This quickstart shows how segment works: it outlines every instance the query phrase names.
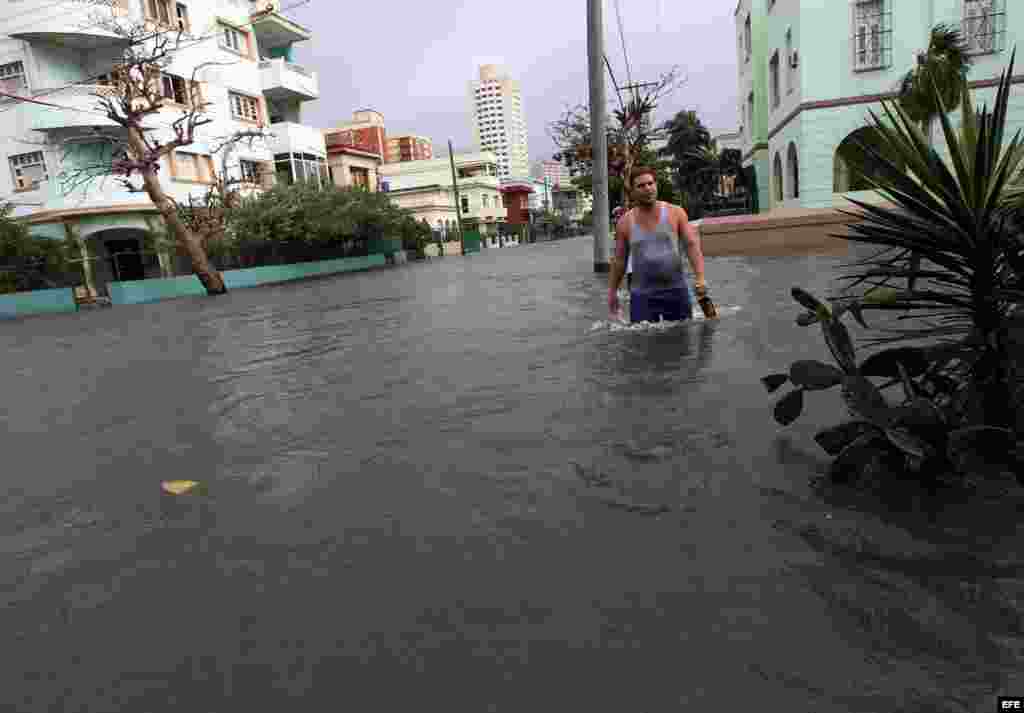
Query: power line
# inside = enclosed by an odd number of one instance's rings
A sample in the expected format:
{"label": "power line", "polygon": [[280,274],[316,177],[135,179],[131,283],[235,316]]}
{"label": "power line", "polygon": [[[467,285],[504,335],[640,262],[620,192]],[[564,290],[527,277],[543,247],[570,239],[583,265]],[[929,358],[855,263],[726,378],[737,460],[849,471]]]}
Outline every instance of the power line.
{"label": "power line", "polygon": [[614,74],[607,56],[607,54],[603,54],[604,61],[616,92],[616,95],[619,101],[620,107],[624,112],[625,110],[620,89],[615,78]]}
{"label": "power line", "polygon": [[614,0],[618,29],[625,63],[627,72],[627,80],[632,85],[631,70],[624,38],[624,33],[619,0]]}

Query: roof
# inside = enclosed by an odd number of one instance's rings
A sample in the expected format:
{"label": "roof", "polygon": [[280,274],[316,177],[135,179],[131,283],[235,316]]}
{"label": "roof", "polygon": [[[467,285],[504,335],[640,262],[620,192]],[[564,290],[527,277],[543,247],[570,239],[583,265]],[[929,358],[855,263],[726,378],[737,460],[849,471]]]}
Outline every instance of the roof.
{"label": "roof", "polygon": [[343,144],[334,144],[327,147],[327,154],[339,154],[339,153],[355,155],[382,160],[382,157],[377,153],[360,148],[353,145]]}

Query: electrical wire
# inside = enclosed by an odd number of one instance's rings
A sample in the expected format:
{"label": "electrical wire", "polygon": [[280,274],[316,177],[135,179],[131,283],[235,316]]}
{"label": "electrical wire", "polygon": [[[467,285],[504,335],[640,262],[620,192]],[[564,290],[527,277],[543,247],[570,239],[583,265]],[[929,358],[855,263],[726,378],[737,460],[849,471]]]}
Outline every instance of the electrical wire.
{"label": "electrical wire", "polygon": [[630,65],[624,37],[624,33],[619,0],[614,0],[614,3],[620,40],[627,72],[627,80],[630,86],[633,84]]}
{"label": "electrical wire", "polygon": [[625,111],[625,109],[622,98],[621,91],[616,81],[615,76],[608,59],[607,54],[604,54],[604,60],[619,102],[621,110]]}

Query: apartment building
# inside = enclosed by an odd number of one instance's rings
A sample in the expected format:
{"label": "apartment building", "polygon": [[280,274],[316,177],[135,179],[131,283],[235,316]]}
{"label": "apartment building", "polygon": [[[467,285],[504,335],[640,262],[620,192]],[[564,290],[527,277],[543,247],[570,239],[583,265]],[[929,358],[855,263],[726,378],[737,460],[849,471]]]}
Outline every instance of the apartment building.
{"label": "apartment building", "polygon": [[527,133],[521,88],[518,81],[511,78],[503,69],[496,65],[482,65],[479,69],[479,78],[468,83],[468,102],[474,142],[482,151],[493,152],[497,157],[499,178],[526,178],[529,174],[529,163]]}
{"label": "apartment building", "polygon": [[[268,0],[176,0],[112,0],[102,3],[43,0],[26,0],[0,9],[0,92],[0,129],[8,171],[0,171],[0,196],[16,204],[18,216],[24,217],[32,235],[42,239],[77,238],[85,262],[87,283],[102,290],[107,281],[137,279],[189,269],[171,255],[162,255],[157,271],[140,256],[147,235],[161,231],[160,218],[146,193],[126,187],[110,168],[126,137],[124,130],[105,116],[98,99],[112,90],[111,77],[128,42],[111,25],[143,24],[152,30],[167,29],[172,41],[170,61],[154,79],[164,99],[161,108],[145,119],[151,137],[166,142],[173,136],[173,124],[195,100],[208,105],[202,110],[210,122],[197,128],[195,141],[161,160],[160,175],[163,187],[178,202],[202,198],[219,174],[237,182],[243,191],[259,191],[278,180],[327,180],[326,153],[321,132],[301,124],[300,104],[319,95],[316,74],[291,63],[291,45],[310,38],[310,33],[279,13],[278,6]],[[268,128],[273,137],[237,143],[223,150],[224,139],[237,133]]]}
{"label": "apartment building", "polygon": [[[894,98],[904,75],[915,65],[917,54],[926,49],[932,27],[941,23],[961,29],[973,60],[968,77],[975,105],[993,105],[998,76],[1007,67],[1012,48],[1024,38],[1024,7],[1006,0],[850,0],[831,4],[804,0],[741,0],[736,12],[737,43],[741,67],[741,94],[754,109],[754,119],[745,114],[743,134],[744,163],[757,162],[761,211],[773,207],[849,207],[847,196],[870,200],[875,196],[849,169],[843,158],[870,119],[869,110],[879,113],[881,99]],[[1008,116],[1008,136],[1024,125],[1024,75],[1013,79]],[[941,130],[934,132],[935,145],[941,154],[947,152]],[[958,111],[949,114],[954,127],[960,123]]]}

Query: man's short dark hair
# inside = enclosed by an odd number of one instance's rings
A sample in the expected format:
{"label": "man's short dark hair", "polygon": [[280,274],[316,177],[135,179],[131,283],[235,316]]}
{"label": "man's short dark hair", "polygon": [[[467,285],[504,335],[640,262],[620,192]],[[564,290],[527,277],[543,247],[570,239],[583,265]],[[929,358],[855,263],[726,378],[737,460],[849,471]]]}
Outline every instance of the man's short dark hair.
{"label": "man's short dark hair", "polygon": [[633,168],[630,174],[630,180],[629,182],[630,188],[634,188],[636,179],[643,175],[650,175],[657,183],[657,177],[654,169],[646,166],[639,166]]}

